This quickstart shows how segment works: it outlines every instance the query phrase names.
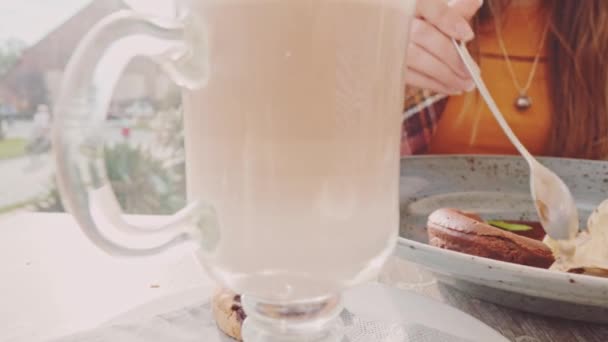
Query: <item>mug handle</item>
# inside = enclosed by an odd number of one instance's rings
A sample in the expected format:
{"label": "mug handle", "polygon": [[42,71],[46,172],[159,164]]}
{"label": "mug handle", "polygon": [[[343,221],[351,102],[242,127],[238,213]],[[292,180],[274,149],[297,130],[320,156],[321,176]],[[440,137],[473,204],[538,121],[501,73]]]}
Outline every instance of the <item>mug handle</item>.
{"label": "mug handle", "polygon": [[[172,216],[163,224],[156,226],[139,226],[131,224],[124,220],[120,206],[113,191],[105,169],[104,142],[101,132],[115,86],[128,63],[136,56],[144,56],[155,62],[180,86],[188,88],[200,87],[205,83],[206,65],[206,56],[191,57],[199,52],[188,46],[184,36],[184,25],[181,21],[147,17],[132,10],[123,10],[110,15],[95,25],[80,43],[67,66],[54,113],[53,141],[58,187],[67,210],[73,215],[83,231],[92,242],[109,254],[127,256],[139,256],[156,254],[183,242],[192,241],[200,242],[202,232],[209,223],[216,222],[214,211],[197,203],[192,203]],[[119,235],[122,240],[137,238],[137,243],[115,242]],[[110,236],[107,227],[116,230],[114,236]]]}

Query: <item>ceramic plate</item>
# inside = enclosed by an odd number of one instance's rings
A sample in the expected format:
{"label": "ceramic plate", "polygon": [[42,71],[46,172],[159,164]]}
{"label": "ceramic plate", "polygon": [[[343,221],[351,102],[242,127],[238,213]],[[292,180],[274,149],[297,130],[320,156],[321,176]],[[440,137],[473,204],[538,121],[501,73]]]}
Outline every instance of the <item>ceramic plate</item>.
{"label": "ceramic plate", "polygon": [[[451,285],[479,298],[514,308],[545,315],[593,322],[608,323],[608,279],[546,270],[483,258],[441,249],[428,245],[425,226],[428,215],[438,208],[449,207],[476,212],[486,219],[537,220],[529,189],[528,167],[524,160],[518,157],[476,156],[422,156],[402,159],[401,182],[401,217],[400,238],[396,252],[397,256],[417,263],[431,270],[441,282]],[[581,227],[585,227],[586,220],[592,210],[608,196],[608,162],[575,160],[558,158],[541,158],[540,161],[559,175],[571,189],[579,210]]]}

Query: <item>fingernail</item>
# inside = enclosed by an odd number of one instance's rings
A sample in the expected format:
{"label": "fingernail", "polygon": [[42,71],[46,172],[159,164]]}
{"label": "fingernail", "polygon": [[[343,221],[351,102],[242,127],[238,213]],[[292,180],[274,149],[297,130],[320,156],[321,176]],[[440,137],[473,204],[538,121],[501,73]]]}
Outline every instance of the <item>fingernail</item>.
{"label": "fingernail", "polygon": [[467,23],[463,21],[460,21],[455,24],[454,24],[453,28],[456,33],[459,37],[455,37],[463,41],[469,41],[473,39],[474,37],[474,33],[472,29]]}

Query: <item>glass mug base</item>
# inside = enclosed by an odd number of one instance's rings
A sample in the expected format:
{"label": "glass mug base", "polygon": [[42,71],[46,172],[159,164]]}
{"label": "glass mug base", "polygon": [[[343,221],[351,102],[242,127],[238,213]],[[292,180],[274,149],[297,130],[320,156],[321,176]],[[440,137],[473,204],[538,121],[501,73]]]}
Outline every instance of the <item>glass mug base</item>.
{"label": "glass mug base", "polygon": [[341,298],[338,294],[295,303],[283,304],[266,303],[244,295],[242,301],[247,317],[243,324],[242,332],[243,340],[249,342],[276,342],[280,341],[289,342],[334,342],[341,341],[343,334],[339,320],[339,316],[343,309]]}

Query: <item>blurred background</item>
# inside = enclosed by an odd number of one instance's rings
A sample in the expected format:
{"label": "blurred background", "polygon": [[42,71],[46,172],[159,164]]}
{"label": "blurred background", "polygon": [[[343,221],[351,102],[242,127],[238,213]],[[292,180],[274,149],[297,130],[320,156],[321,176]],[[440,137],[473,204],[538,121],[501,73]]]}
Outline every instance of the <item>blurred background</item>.
{"label": "blurred background", "polygon": [[[64,210],[55,184],[50,149],[49,133],[53,118],[53,108],[67,62],[84,34],[102,18],[122,8],[130,7],[151,15],[173,15],[172,0],[25,0],[25,1],[0,1],[0,180],[0,214],[11,212],[17,209],[36,211],[59,212]],[[158,70],[156,65],[144,59],[138,59],[131,63],[116,89],[105,127],[107,168],[118,197],[125,212],[135,214],[169,214],[184,206],[185,199],[184,164],[181,112],[181,101],[178,88]]]}

